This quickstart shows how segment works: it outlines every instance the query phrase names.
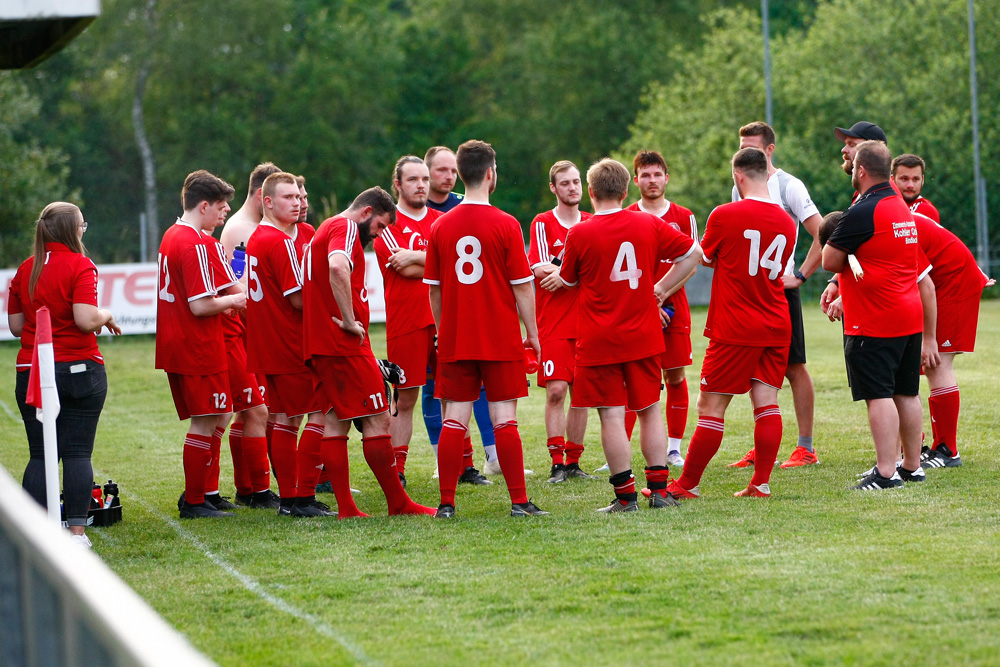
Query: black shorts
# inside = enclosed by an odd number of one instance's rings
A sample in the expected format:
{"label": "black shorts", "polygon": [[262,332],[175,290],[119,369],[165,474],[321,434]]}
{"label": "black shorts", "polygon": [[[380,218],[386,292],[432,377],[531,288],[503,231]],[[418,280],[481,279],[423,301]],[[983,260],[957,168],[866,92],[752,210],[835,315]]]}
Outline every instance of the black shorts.
{"label": "black shorts", "polygon": [[804,332],[802,313],[801,298],[799,289],[786,289],[784,292],[788,302],[791,325],[791,343],[790,341],[788,364],[806,364],[806,358]]}
{"label": "black shorts", "polygon": [[891,398],[895,395],[916,396],[919,392],[922,333],[907,336],[884,338],[861,336],[845,336],[845,356],[852,395],[854,401]]}

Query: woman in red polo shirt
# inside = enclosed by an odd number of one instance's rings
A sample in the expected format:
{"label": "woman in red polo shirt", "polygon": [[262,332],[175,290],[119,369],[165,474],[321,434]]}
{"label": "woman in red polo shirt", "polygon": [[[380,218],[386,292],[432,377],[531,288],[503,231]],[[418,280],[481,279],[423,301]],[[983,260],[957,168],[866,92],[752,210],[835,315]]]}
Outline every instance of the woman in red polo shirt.
{"label": "woman in red polo shirt", "polygon": [[57,389],[61,406],[57,422],[58,453],[63,462],[63,492],[66,521],[73,538],[86,547],[92,546],[85,533],[93,483],[91,460],[97,426],[107,393],[107,378],[95,334],[105,327],[115,335],[122,333],[110,312],[97,307],[97,268],[85,254],[82,237],[87,225],[79,208],[67,202],[54,202],[45,208],[36,224],[34,255],[22,262],[11,283],[8,304],[8,319],[11,332],[21,338],[21,349],[16,360],[17,372],[15,394],[27,434],[30,456],[23,478],[23,487],[36,501],[45,507],[46,493],[42,423],[36,419],[35,409],[25,403],[36,329],[36,311],[43,306],[48,307],[51,319]]}

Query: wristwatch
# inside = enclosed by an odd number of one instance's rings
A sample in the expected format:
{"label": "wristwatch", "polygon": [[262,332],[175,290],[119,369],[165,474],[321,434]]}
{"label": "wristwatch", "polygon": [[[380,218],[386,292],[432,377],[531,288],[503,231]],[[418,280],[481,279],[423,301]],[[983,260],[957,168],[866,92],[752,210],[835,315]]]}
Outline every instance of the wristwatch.
{"label": "wristwatch", "polygon": [[795,270],[793,274],[795,278],[799,279],[802,283],[806,282],[807,281],[807,277],[799,270]]}

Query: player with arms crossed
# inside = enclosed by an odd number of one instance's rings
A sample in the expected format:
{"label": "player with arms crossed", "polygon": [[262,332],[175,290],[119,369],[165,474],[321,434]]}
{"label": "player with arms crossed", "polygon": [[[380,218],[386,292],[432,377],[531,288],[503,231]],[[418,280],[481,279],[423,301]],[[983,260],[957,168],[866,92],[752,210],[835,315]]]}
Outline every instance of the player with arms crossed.
{"label": "player with arms crossed", "polygon": [[426,252],[431,226],[441,213],[426,206],[429,181],[428,170],[423,160],[415,156],[403,156],[396,162],[393,174],[393,190],[398,196],[395,222],[387,227],[373,243],[385,287],[387,355],[389,360],[404,369],[405,381],[397,387],[396,414],[390,419],[390,430],[397,469],[402,485],[406,486],[405,465],[413,429],[413,414],[420,391],[428,379],[428,373],[436,364],[434,344],[435,326],[428,296],[428,287],[423,281]]}
{"label": "player with arms crossed", "polygon": [[[645,477],[650,492],[649,507],[658,508],[679,504],[666,490],[670,470],[666,466],[667,438],[659,406],[663,336],[657,309],[691,275],[702,255],[697,242],[651,214],[621,209],[628,190],[629,172],[622,163],[606,158],[592,165],[587,173],[588,191],[596,215],[572,228],[567,237],[565,259],[558,273],[546,278],[542,286],[548,290],[579,285],[579,337],[577,342],[575,388],[572,398],[572,409],[597,408],[601,419],[602,443],[616,499],[598,511],[610,513],[638,511],[636,487],[631,467],[631,450],[625,429],[625,407],[636,411],[640,429],[640,445],[646,462]],[[670,259],[673,266],[654,287],[653,280],[662,259]]]}
{"label": "player with arms crossed", "polygon": [[753,476],[747,488],[733,494],[738,497],[770,497],[769,480],[781,441],[782,421],[776,397],[786,371],[791,331],[788,307],[781,276],[791,255],[796,233],[796,224],[778,203],[769,199],[767,155],[757,148],[741,148],[732,159],[733,178],[741,200],[717,207],[708,218],[702,244],[705,265],[714,267],[712,293],[704,335],[709,339],[701,374],[697,424],[682,476],[668,486],[668,492],[681,499],[699,498],[699,484],[705,469],[720,447],[723,438],[725,412],[734,395],[749,393],[754,409],[754,445],[756,456]]}
{"label": "player with arms crossed", "polygon": [[[665,350],[660,359],[667,395],[665,408],[668,436],[667,465],[683,466],[684,460],[680,450],[686,427],[689,405],[689,395],[684,368],[693,364],[690,309],[685,291],[683,286],[662,305],[662,332]],[[640,191],[641,199],[627,208],[653,214],[675,229],[696,241],[698,237],[695,216],[691,211],[665,198],[665,188],[669,180],[668,168],[662,154],[657,151],[640,150],[633,159],[633,178]],[[660,279],[669,268],[669,262],[662,262],[657,269],[654,281]],[[627,423],[627,429],[631,435],[631,426]],[[629,413],[626,418],[634,417],[634,413]]]}
{"label": "player with arms crossed", "polygon": [[[439,218],[432,228],[426,259],[424,280],[429,286],[430,303],[438,329],[438,355],[436,395],[442,402],[444,421],[438,450],[441,498],[435,517],[452,519],[455,514],[455,491],[462,464],[462,450],[474,404],[485,386],[496,441],[497,455],[511,498],[511,516],[547,514],[527,499],[522,444],[516,419],[517,399],[526,396],[524,348],[530,346],[537,356],[540,352],[534,309],[532,279],[518,220],[488,204],[497,182],[496,153],[489,144],[473,139],[462,144],[457,154],[458,172],[466,187],[466,197],[458,207]],[[527,336],[522,345],[518,314],[525,325]]]}
{"label": "player with arms crossed", "polygon": [[179,419],[192,421],[183,448],[185,483],[184,499],[180,505],[180,518],[213,518],[231,516],[205,500],[206,485],[212,466],[212,438],[217,427],[225,428],[232,415],[226,353],[223,340],[222,313],[230,308],[245,310],[246,298],[241,287],[233,281],[221,287],[225,294],[221,294],[214,281],[211,254],[217,254],[214,239],[205,235],[224,222],[234,190],[231,185],[204,170],[188,174],[182,190],[183,216],[165,232],[158,254],[158,286],[155,367],[166,371]]}
{"label": "player with arms crossed", "polygon": [[395,204],[389,194],[376,186],[359,194],[346,211],[324,221],[306,249],[303,264],[303,356],[318,377],[328,405],[333,405],[325,417],[325,429],[321,447],[322,461],[330,475],[340,519],[367,516],[358,509],[351,496],[347,441],[352,420],[360,419],[364,456],[386,496],[389,515],[432,514],[434,509],[414,503],[403,488],[396,470],[389,431],[388,404],[383,376],[372,352],[368,336],[369,310],[365,280],[366,264],[363,248],[394,220]]}
{"label": "player with arms crossed", "polygon": [[[271,454],[279,489],[278,515],[304,517],[328,516],[333,514],[316,501],[315,491],[320,465],[320,450],[326,408],[315,389],[317,378],[302,358],[302,286],[301,265],[304,249],[315,233],[308,223],[300,222],[301,196],[295,177],[287,172],[277,172],[266,179],[262,187],[263,219],[252,234],[247,244],[246,273],[248,277],[247,330],[248,369],[264,380],[268,408],[274,419]],[[299,440],[298,433],[304,415],[308,415],[307,424]]]}
{"label": "player with arms crossed", "polygon": [[[584,450],[583,441],[587,423],[587,410],[572,410],[565,412],[564,403],[574,379],[578,312],[578,290],[561,290],[553,292],[543,289],[535,289],[536,314],[542,355],[539,359],[538,385],[546,390],[545,420],[548,450],[552,460],[549,483],[560,483],[571,477],[594,479],[580,469],[579,462]],[[560,160],[550,168],[550,189],[557,197],[557,207],[539,214],[531,222],[528,260],[535,278],[539,283],[557,270],[562,261],[567,233],[578,223],[591,218],[590,214],[579,210],[582,189],[579,171],[571,161]]]}

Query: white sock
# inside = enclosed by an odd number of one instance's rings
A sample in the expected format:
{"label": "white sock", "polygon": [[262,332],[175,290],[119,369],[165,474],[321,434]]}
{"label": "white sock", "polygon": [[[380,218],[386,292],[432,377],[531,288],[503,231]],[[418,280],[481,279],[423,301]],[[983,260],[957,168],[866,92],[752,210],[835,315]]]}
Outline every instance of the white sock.
{"label": "white sock", "polygon": [[496,449],[496,445],[483,445],[484,450],[487,462],[493,462],[497,460]]}
{"label": "white sock", "polygon": [[675,452],[680,453],[680,448],[682,443],[682,439],[670,437],[668,440],[668,452]]}
{"label": "white sock", "polygon": [[435,458],[436,462],[437,461],[438,455],[438,444],[434,443],[431,446],[433,450]]}

